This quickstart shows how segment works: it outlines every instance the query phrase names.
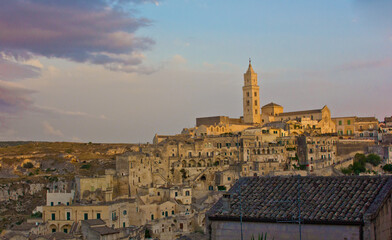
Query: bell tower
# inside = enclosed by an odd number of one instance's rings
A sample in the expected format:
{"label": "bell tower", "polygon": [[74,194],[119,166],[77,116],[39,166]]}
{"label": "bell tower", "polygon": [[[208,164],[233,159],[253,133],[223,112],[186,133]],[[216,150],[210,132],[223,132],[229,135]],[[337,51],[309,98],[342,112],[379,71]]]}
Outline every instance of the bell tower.
{"label": "bell tower", "polygon": [[249,59],[249,66],[247,71],[244,76],[243,97],[243,115],[244,123],[251,124],[260,124],[260,104],[259,87],[257,84],[257,75],[254,71],[251,64],[251,59]]}

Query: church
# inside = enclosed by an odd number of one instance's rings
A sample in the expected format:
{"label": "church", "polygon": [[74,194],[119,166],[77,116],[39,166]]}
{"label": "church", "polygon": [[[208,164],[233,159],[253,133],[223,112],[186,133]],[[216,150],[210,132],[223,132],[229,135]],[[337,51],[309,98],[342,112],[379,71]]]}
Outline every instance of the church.
{"label": "church", "polygon": [[292,112],[284,112],[282,105],[271,102],[261,107],[260,96],[260,88],[258,84],[258,77],[251,64],[251,60],[249,60],[249,65],[247,70],[244,74],[244,84],[242,88],[243,94],[243,115],[239,118],[232,118],[225,116],[219,116],[196,118],[196,128],[184,129],[182,133],[196,136],[217,135],[228,133],[233,133],[240,132],[249,128],[261,128],[264,126],[278,125],[283,122],[288,131],[291,126],[297,126],[290,128],[297,130],[290,133],[300,134],[306,132],[312,132],[320,134],[332,133],[336,133],[336,127],[334,122],[331,118],[331,113],[327,105],[320,109],[296,111]]}

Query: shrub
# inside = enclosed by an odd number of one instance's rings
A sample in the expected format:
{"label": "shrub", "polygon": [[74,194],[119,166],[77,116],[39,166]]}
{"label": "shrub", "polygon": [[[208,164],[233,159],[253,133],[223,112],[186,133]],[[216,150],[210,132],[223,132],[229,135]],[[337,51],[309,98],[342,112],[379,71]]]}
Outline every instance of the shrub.
{"label": "shrub", "polygon": [[221,191],[225,191],[226,189],[226,187],[224,186],[218,186],[218,190]]}
{"label": "shrub", "polygon": [[390,172],[392,172],[392,164],[387,164],[385,165],[384,165],[382,169],[385,171]]}
{"label": "shrub", "polygon": [[373,165],[373,166],[377,166],[381,163],[381,159],[380,156],[379,156],[375,154],[369,154],[368,156],[367,154],[366,161],[367,162]]}
{"label": "shrub", "polygon": [[149,230],[147,229],[145,229],[145,238],[151,238],[151,235]]}
{"label": "shrub", "polygon": [[31,217],[34,218],[41,218],[42,217],[42,213],[38,211],[38,212],[32,214]]}
{"label": "shrub", "polygon": [[85,164],[81,166],[81,169],[86,169],[87,170],[91,168],[91,164],[89,163],[87,164]]}
{"label": "shrub", "polygon": [[349,167],[347,168],[341,168],[341,172],[346,175],[351,175],[353,172],[351,168]]}
{"label": "shrub", "polygon": [[35,167],[34,166],[31,162],[27,162],[25,163],[24,163],[22,167],[28,169]]}

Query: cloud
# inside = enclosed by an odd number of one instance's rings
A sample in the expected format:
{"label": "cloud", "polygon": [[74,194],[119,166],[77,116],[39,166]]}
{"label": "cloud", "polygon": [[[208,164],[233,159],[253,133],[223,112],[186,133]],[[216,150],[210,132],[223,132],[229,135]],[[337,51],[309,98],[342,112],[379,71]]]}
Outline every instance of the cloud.
{"label": "cloud", "polygon": [[130,1],[120,0],[116,1],[92,0],[79,1],[73,0],[60,0],[56,1],[44,0],[16,0],[10,1],[0,0],[0,50],[3,55],[12,57],[19,61],[41,56],[49,58],[60,58],[78,62],[85,62],[100,65],[112,70],[122,70],[136,73],[143,59],[141,52],[150,49],[154,42],[151,38],[137,37],[134,33],[139,29],[150,25],[151,21],[144,18],[135,17],[131,11],[125,11],[121,4],[132,3],[146,3],[150,2],[157,3],[157,1],[147,1],[139,0]]}
{"label": "cloud", "polygon": [[178,54],[177,54],[173,56],[171,60],[171,63],[176,65],[181,64],[186,64],[187,62],[187,60],[182,56]]}
{"label": "cloud", "polygon": [[39,77],[41,70],[37,65],[37,61],[28,61],[29,64],[17,63],[19,62],[7,60],[0,55],[0,79],[11,81],[29,78]]}
{"label": "cloud", "polygon": [[32,107],[33,103],[31,96],[34,92],[34,91],[26,89],[16,83],[8,82],[0,80],[0,129],[4,129],[7,128],[9,120],[20,115],[21,114]]}
{"label": "cloud", "polygon": [[341,65],[336,68],[337,71],[348,71],[365,69],[382,67],[387,66],[392,66],[392,59],[388,58],[380,60],[362,61],[352,62],[344,64]]}
{"label": "cloud", "polygon": [[84,112],[76,111],[69,111],[52,107],[43,106],[35,105],[33,108],[34,112],[47,113],[57,115],[67,116],[80,117],[85,117],[90,118],[101,119],[105,120],[108,118],[104,115],[96,116]]}
{"label": "cloud", "polygon": [[44,121],[43,124],[44,133],[47,135],[52,136],[62,137],[65,135],[59,130],[54,128],[51,124],[46,121]]}

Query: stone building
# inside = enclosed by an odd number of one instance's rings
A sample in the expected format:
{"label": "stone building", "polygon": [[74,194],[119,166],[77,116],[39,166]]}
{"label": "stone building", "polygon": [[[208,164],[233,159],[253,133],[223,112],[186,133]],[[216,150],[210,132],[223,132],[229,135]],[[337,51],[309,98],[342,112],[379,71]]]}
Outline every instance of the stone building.
{"label": "stone building", "polygon": [[[268,233],[268,238],[278,240],[291,239],[300,239],[300,231],[303,239],[345,239],[350,240],[359,239],[371,240],[392,238],[392,177],[378,177],[361,176],[339,177],[279,177],[252,177],[242,178],[207,212],[209,236],[212,240],[227,239],[240,239],[242,234],[244,239],[250,239],[264,233]],[[299,220],[301,224],[300,229],[298,224]]]}
{"label": "stone building", "polygon": [[309,136],[303,135],[298,137],[297,141],[298,143],[298,157],[300,165],[305,165],[308,170],[312,171],[316,169],[323,168],[330,166],[336,163],[337,147],[337,142],[338,138],[334,136]]}
{"label": "stone building", "polygon": [[134,216],[136,212],[136,208],[137,204],[135,200],[124,199],[112,202],[106,202],[94,204],[75,204],[68,206],[59,205],[53,206],[43,206],[43,211],[42,218],[45,223],[47,223],[51,232],[59,232],[70,233],[72,226],[79,225],[81,220],[100,219],[104,221],[108,227],[121,228],[133,225],[134,218],[130,216]]}
{"label": "stone building", "polygon": [[347,138],[351,138],[355,137],[360,138],[373,138],[373,139],[377,138],[379,124],[378,120],[374,117],[363,117],[351,116],[349,117],[337,117],[332,119],[336,125],[336,131],[339,136]]}

